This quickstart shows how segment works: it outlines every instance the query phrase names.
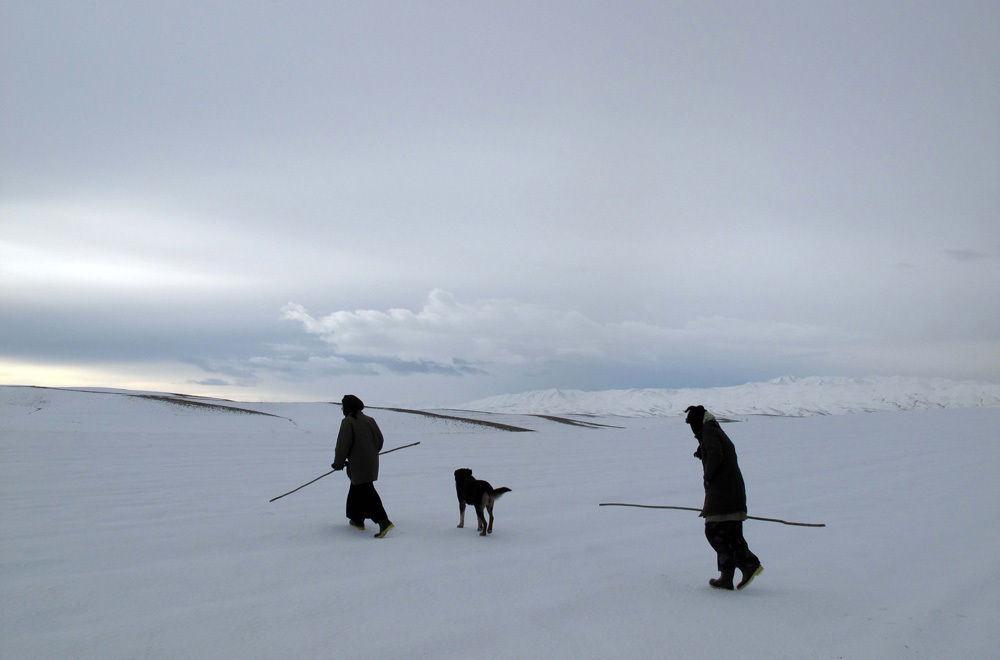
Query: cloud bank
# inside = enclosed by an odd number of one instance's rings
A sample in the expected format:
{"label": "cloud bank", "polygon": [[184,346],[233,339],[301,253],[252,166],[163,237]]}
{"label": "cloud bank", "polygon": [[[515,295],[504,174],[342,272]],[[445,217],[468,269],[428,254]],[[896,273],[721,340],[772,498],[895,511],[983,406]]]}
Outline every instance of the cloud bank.
{"label": "cloud bank", "polygon": [[487,371],[494,366],[527,366],[554,363],[636,363],[680,361],[705,352],[731,353],[745,351],[758,355],[791,356],[828,352],[832,346],[844,345],[853,339],[846,333],[833,328],[771,321],[752,321],[716,316],[695,318],[678,327],[666,327],[637,321],[599,322],[576,311],[558,309],[507,299],[496,299],[465,303],[440,288],[432,290],[422,308],[416,311],[406,309],[339,311],[317,318],[299,304],[289,303],[283,310],[284,318],[300,323],[305,332],[323,339],[338,356],[349,356],[350,362],[384,366],[394,371],[432,368],[441,373],[463,374]]}

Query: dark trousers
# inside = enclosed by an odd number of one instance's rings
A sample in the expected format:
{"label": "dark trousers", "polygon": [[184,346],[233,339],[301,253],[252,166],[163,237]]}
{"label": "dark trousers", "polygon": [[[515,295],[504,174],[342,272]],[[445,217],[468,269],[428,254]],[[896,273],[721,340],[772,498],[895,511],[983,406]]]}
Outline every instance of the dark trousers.
{"label": "dark trousers", "polygon": [[758,565],[759,559],[749,549],[742,530],[743,525],[742,521],[726,521],[722,522],[705,522],[705,529],[706,539],[717,553],[718,559],[718,569],[724,573]]}
{"label": "dark trousers", "polygon": [[365,484],[352,484],[347,495],[346,508],[346,515],[351,521],[363,522],[367,517],[377,523],[382,523],[389,520],[379,495],[376,490],[373,481]]}

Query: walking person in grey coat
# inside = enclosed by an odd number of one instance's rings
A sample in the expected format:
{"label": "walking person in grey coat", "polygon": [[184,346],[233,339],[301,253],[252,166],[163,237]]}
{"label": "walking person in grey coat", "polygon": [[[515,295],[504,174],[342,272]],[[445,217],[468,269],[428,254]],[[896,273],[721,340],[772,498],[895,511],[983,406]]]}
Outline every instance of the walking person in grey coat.
{"label": "walking person in grey coat", "polygon": [[360,530],[365,530],[364,521],[368,518],[379,524],[379,531],[374,537],[382,539],[393,526],[389,520],[374,484],[378,477],[379,467],[379,455],[384,443],[383,435],[374,419],[362,413],[365,404],[355,395],[345,395],[342,400],[343,417],[337,439],[334,462],[331,467],[335,470],[346,469],[351,482],[346,504],[346,513],[351,525]]}
{"label": "walking person in grey coat", "polygon": [[739,568],[743,578],[735,588],[742,590],[763,570],[759,559],[751,552],[743,535],[743,521],[747,519],[745,484],[738,463],[735,447],[713,415],[700,405],[688,407],[686,421],[700,444],[694,455],[702,461],[704,477],[705,501],[700,515],[706,519],[705,532],[707,540],[717,553],[717,564],[721,575],[708,581],[713,588],[733,590],[735,569]]}

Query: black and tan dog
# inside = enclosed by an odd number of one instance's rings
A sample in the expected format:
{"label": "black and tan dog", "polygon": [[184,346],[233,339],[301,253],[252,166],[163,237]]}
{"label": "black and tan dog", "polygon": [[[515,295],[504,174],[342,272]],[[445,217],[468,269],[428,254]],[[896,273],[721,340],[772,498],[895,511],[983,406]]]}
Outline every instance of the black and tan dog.
{"label": "black and tan dog", "polygon": [[[511,489],[503,487],[494,490],[488,482],[474,478],[471,469],[461,468],[454,472],[460,512],[460,521],[458,528],[464,527],[465,510],[467,505],[475,506],[478,522],[478,530],[481,536],[485,536],[493,531],[493,507],[496,500]],[[485,520],[484,510],[489,513],[489,523]]]}

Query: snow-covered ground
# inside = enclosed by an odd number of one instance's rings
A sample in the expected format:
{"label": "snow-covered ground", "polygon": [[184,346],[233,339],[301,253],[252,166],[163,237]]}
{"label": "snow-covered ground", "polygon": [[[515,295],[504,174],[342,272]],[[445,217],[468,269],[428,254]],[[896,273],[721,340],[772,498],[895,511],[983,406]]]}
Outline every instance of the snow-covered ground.
{"label": "snow-covered ground", "polygon": [[[651,658],[997,658],[1000,603],[1000,407],[960,408],[802,417],[745,416],[725,427],[739,450],[752,514],[828,525],[820,529],[750,521],[745,534],[766,569],[745,592],[718,592],[707,587],[716,565],[696,513],[597,506],[604,501],[699,506],[702,498],[700,465],[691,455],[696,443],[679,417],[574,417],[605,426],[583,427],[512,411],[475,417],[534,430],[525,434],[410,413],[372,409],[391,447],[418,441],[422,444],[384,457],[378,488],[396,527],[381,541],[349,527],[342,515],[348,480],[337,473],[272,504],[268,500],[328,471],[340,410],[329,404],[226,404],[272,416],[125,395],[0,386],[2,536],[0,540],[0,657],[5,658]],[[482,539],[471,525],[459,530],[452,471],[470,466],[479,477],[514,490],[497,503],[495,533]]]}
{"label": "snow-covered ground", "polygon": [[1000,407],[1000,385],[971,381],[955,381],[939,378],[870,377],[862,378],[811,377],[805,378],[785,377],[765,382],[749,383],[741,386],[705,389],[638,389],[591,392],[555,389],[497,396],[462,404],[456,407],[484,411],[528,413],[640,416],[669,416],[682,414],[687,406],[700,404],[719,414],[735,416],[754,415],[805,416],[832,414],[948,408]]}

